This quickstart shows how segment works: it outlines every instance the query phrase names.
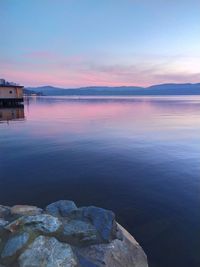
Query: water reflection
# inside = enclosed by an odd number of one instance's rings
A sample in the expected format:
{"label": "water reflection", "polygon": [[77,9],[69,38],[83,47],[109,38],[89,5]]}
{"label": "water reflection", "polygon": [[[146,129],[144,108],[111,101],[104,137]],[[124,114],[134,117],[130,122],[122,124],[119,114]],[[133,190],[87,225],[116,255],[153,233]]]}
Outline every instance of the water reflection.
{"label": "water reflection", "polygon": [[93,204],[115,211],[118,221],[132,233],[144,248],[149,258],[149,267],[195,267],[200,266],[200,235],[199,231],[200,219],[200,191],[200,97],[195,96],[191,97],[181,97],[96,98],[86,98],[44,97],[25,99],[25,123],[10,123],[9,127],[4,124],[0,124],[0,203],[6,205],[13,205],[17,203],[28,203],[42,207],[51,202],[61,199],[73,199],[80,206]]}
{"label": "water reflection", "polygon": [[[79,140],[83,139],[84,135],[89,136],[90,140],[96,138],[106,139],[110,138],[123,137],[127,138],[128,142],[133,138],[139,135],[145,137],[144,143],[151,142],[151,139],[163,138],[168,137],[170,133],[174,136],[174,131],[179,129],[186,128],[188,129],[194,125],[200,125],[200,116],[196,115],[200,113],[200,98],[196,97],[186,97],[162,97],[118,98],[114,97],[110,98],[97,97],[93,98],[89,97],[74,98],[70,97],[41,97],[37,98],[30,98],[26,103],[26,117],[29,122],[35,122],[33,126],[29,125],[30,132],[32,136],[40,136],[40,138],[50,136],[63,141],[63,135],[74,134]],[[41,124],[37,128],[35,123]],[[186,133],[183,130],[182,136]]]}
{"label": "water reflection", "polygon": [[8,123],[9,121],[16,120],[14,121],[19,120],[24,120],[25,117],[24,112],[24,107],[22,104],[21,106],[15,107],[10,107],[0,108],[0,123],[6,122]]}

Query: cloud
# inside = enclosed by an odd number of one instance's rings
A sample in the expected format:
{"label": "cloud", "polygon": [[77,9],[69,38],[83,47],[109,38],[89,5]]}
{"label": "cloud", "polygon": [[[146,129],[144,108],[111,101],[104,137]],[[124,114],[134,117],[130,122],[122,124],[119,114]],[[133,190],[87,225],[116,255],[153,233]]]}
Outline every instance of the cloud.
{"label": "cloud", "polygon": [[169,83],[174,82],[178,83],[191,82],[200,82],[200,72],[196,71],[200,69],[200,63],[199,58],[188,57],[179,55],[171,57],[161,56],[134,57],[128,60],[124,59],[122,64],[121,59],[118,60],[119,63],[111,63],[113,62],[117,62],[117,58],[97,57],[93,57],[82,55],[73,55],[67,56],[47,51],[33,51],[23,55],[21,59],[13,60],[1,60],[0,67],[0,74],[7,79],[27,85],[35,86],[48,84],[56,86],[67,87],[92,86],[92,85],[125,86],[133,85],[142,86],[147,86],[160,83]]}

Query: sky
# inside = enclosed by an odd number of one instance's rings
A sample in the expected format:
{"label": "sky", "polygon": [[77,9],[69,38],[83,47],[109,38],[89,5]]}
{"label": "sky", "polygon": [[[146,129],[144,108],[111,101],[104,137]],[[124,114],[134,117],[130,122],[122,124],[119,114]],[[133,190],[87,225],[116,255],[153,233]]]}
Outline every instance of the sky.
{"label": "sky", "polygon": [[146,86],[163,83],[183,83],[188,82],[195,83],[200,82],[200,0],[75,0],[0,0],[0,77],[27,86],[36,86],[49,85],[68,88],[87,86]]}

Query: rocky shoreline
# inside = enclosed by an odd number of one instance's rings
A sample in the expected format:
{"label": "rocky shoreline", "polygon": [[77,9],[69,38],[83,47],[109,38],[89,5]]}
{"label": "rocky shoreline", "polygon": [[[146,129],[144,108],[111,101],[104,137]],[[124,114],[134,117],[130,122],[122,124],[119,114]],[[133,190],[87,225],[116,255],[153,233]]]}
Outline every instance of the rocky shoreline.
{"label": "rocky shoreline", "polygon": [[115,220],[114,212],[93,206],[85,207],[77,207],[73,201],[65,200],[60,200],[47,206],[44,210],[35,206],[21,205],[10,207],[0,205],[0,267],[104,267],[148,267],[147,258],[143,250],[133,237],[121,226]]}

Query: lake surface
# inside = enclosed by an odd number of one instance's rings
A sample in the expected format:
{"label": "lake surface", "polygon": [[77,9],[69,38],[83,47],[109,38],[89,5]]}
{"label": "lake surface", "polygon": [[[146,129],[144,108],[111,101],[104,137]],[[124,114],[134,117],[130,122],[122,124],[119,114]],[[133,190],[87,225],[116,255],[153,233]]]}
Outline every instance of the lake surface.
{"label": "lake surface", "polygon": [[43,207],[48,203],[61,199],[72,199],[79,205],[97,205],[114,211],[119,222],[129,230],[143,247],[148,257],[150,267],[200,267],[200,97],[196,96],[182,97],[148,97],[126,98],[77,98],[51,97],[31,98],[26,100],[24,108],[0,109],[0,203],[4,205],[10,205],[22,203],[38,205]]}

